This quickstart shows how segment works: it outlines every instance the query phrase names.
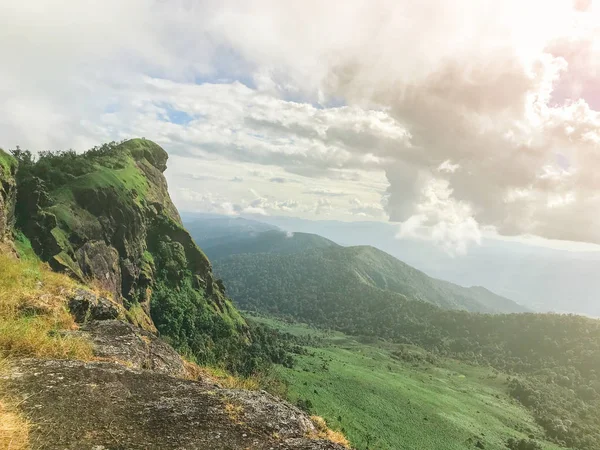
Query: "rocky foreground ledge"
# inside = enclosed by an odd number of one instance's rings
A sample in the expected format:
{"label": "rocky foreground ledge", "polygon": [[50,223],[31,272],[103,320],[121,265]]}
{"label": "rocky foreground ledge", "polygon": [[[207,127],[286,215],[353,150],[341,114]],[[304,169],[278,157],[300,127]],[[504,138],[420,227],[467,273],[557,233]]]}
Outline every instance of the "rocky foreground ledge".
{"label": "rocky foreground ledge", "polygon": [[[204,450],[233,449],[320,449],[341,450],[345,448],[328,441],[315,439],[316,429],[309,417],[299,409],[263,391],[254,391],[223,389],[208,380],[190,381],[177,375],[183,365],[174,350],[154,336],[123,322],[110,320],[85,324],[78,333],[86,335],[94,343],[98,357],[107,361],[85,362],[81,361],[24,359],[15,361],[7,376],[7,388],[21,402],[19,406],[32,423],[30,438],[31,448],[42,449],[114,450],[127,449],[200,449]],[[107,362],[112,359],[120,362]]]}

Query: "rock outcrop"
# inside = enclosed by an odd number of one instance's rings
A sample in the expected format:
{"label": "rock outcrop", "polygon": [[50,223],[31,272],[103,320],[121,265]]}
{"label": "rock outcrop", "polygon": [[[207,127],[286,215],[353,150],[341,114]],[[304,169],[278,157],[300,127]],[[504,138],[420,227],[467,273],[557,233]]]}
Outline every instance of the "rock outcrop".
{"label": "rock outcrop", "polygon": [[[100,450],[135,449],[275,449],[340,450],[338,445],[316,438],[318,430],[303,411],[265,392],[224,389],[209,380],[191,380],[190,367],[169,343],[203,361],[221,364],[252,373],[258,360],[247,324],[225,296],[223,284],[213,278],[211,264],[186,231],[169,196],[164,175],[168,153],[151,141],[137,139],[118,144],[109,144],[80,155],[73,152],[41,153],[36,161],[28,151],[16,152],[16,160],[0,151],[0,240],[12,233],[15,216],[18,228],[30,241],[34,252],[55,270],[66,272],[88,287],[62,289],[61,295],[80,328],[51,330],[59,338],[74,334],[93,344],[94,361],[14,359],[2,374],[2,394],[20,400],[15,403],[31,424],[29,439],[32,448]],[[148,331],[157,329],[169,342]],[[32,309],[31,314],[43,313]]]}
{"label": "rock outcrop", "polygon": [[29,439],[41,450],[176,449],[200,450],[239,449],[268,450],[273,449],[340,450],[344,447],[323,440],[314,440],[307,436],[316,430],[306,415],[295,408],[264,393],[256,392],[222,390],[210,383],[180,379],[157,373],[131,369],[115,363],[25,359],[13,366],[7,384],[12,392],[22,397],[21,408],[33,424]]}
{"label": "rock outcrop", "polygon": [[157,373],[179,377],[184,376],[185,371],[182,359],[174,349],[156,336],[133,325],[117,320],[105,320],[101,321],[92,321],[85,324],[76,333],[90,340],[94,347],[94,354],[101,359],[121,362],[130,368],[150,370]]}
{"label": "rock outcrop", "polygon": [[105,320],[116,319],[121,312],[118,304],[105,297],[99,296],[87,290],[79,288],[70,296],[68,306],[71,313],[77,323],[84,323],[95,320]]}
{"label": "rock outcrop", "polygon": [[3,381],[9,392],[22,400],[19,407],[32,424],[29,441],[37,448],[45,450],[162,449],[216,450],[221,449],[268,449],[343,450],[343,446],[314,438],[318,432],[309,417],[299,409],[263,391],[223,389],[209,380],[195,381],[184,379],[185,367],[179,355],[168,345],[155,336],[129,324],[114,320],[87,322],[77,334],[91,339],[98,362],[59,360],[22,359],[14,362]]}
{"label": "rock outcrop", "polygon": [[4,240],[8,236],[11,231],[14,219],[14,212],[16,197],[16,183],[15,179],[17,167],[16,160],[0,149],[0,242]]}

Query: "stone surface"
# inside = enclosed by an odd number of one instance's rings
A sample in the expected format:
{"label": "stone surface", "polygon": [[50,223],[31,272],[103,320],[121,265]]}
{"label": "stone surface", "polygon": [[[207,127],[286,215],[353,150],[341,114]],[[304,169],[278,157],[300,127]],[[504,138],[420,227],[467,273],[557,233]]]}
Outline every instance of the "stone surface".
{"label": "stone surface", "polygon": [[83,289],[77,289],[72,295],[68,302],[69,309],[78,324],[94,320],[108,320],[115,319],[119,316],[120,310],[118,305],[105,297],[98,296],[91,292]]}
{"label": "stone surface", "polygon": [[[260,450],[277,449],[342,450],[341,446],[325,441],[318,441],[305,437],[309,421],[307,417],[281,401],[261,392],[251,394],[219,389],[207,383],[184,380],[148,371],[132,370],[116,363],[26,359],[16,362],[8,376],[7,384],[11,392],[22,398],[21,408],[32,422],[31,440],[37,448],[47,450],[86,449],[178,449],[197,450],[251,449]],[[282,424],[272,425],[280,420]]]}
{"label": "stone surface", "polygon": [[184,375],[184,366],[180,356],[173,348],[152,334],[130,324],[115,320],[105,320],[88,322],[77,332],[88,338],[94,344],[94,354],[98,357],[120,362],[134,369],[145,369],[154,371],[158,373],[179,376]]}

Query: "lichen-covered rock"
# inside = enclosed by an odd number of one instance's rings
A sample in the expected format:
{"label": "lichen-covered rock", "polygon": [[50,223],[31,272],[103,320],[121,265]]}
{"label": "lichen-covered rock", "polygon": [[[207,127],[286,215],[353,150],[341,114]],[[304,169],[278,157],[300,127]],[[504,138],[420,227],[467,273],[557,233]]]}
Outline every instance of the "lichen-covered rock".
{"label": "lichen-covered rock", "polygon": [[242,407],[238,418],[244,422],[248,420],[254,420],[262,423],[262,427],[270,433],[274,433],[282,437],[295,437],[299,435],[307,435],[315,433],[315,427],[311,420],[298,408],[286,402],[281,401],[265,391],[235,390],[224,390],[222,394],[226,399]]}
{"label": "lichen-covered rock", "polygon": [[[180,449],[197,450],[268,449],[342,450],[341,446],[325,441],[312,440],[306,436],[309,419],[301,413],[282,406],[283,402],[260,392],[253,394],[252,398],[217,388],[211,384],[180,379],[147,371],[133,370],[114,363],[31,359],[18,361],[13,367],[7,379],[8,389],[15,395],[21,397],[20,407],[33,424],[29,439],[41,450],[68,449],[86,450],[97,449]],[[280,417],[287,422],[284,427],[272,427]]]}
{"label": "lichen-covered rock", "polygon": [[94,320],[107,320],[116,319],[120,313],[119,305],[105,297],[99,296],[91,292],[84,289],[76,289],[70,297],[68,305],[70,311],[77,323],[82,323]]}
{"label": "lichen-covered rock", "polygon": [[14,212],[16,197],[16,184],[15,177],[17,169],[17,163],[15,159],[0,149],[0,242],[4,240],[11,232],[14,219]]}
{"label": "lichen-covered rock", "polygon": [[102,321],[91,321],[82,326],[77,333],[89,339],[94,347],[94,354],[98,357],[114,361],[118,361],[132,368],[151,370],[155,372],[175,376],[183,376],[185,370],[181,357],[173,348],[154,335],[130,324],[116,320],[104,320]]}

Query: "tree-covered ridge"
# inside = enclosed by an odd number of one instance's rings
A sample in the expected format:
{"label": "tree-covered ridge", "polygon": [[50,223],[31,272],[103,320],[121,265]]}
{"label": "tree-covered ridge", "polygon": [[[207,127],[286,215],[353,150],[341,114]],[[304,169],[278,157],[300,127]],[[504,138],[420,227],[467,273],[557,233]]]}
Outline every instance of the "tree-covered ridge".
{"label": "tree-covered ridge", "polygon": [[296,297],[304,293],[308,295],[325,295],[336,290],[342,285],[351,291],[361,289],[365,286],[374,290],[386,290],[409,298],[434,304],[447,309],[463,309],[475,312],[522,312],[526,309],[506,298],[479,287],[466,288],[444,281],[432,278],[420,271],[373,247],[366,246],[342,247],[322,237],[310,234],[296,233],[288,238],[284,232],[270,231],[241,242],[224,243],[207,249],[217,272],[225,281],[234,299],[244,303],[251,298],[262,298],[262,302],[277,304],[287,301],[292,293]]}
{"label": "tree-covered ridge", "polygon": [[260,233],[267,231],[277,230],[277,227],[261,222],[236,216],[231,217],[197,213],[188,213],[184,215],[184,221],[186,228],[190,233],[198,245],[206,252],[209,247],[214,247],[223,244],[241,243],[247,240],[251,240]]}
{"label": "tree-covered ridge", "polygon": [[142,314],[148,314],[159,331],[177,347],[199,361],[207,363],[223,363],[233,370],[254,370],[245,363],[245,353],[251,344],[251,336],[247,324],[223,293],[223,286],[214,279],[210,263],[183,227],[178,213],[170,198],[164,176],[168,155],[159,145],[144,139],[134,139],[125,142],[104,144],[79,155],[73,151],[41,152],[36,158],[32,153],[17,148],[12,152],[18,163],[16,216],[18,228],[28,237],[36,253],[56,270],[66,272],[83,282],[92,282],[106,290],[132,312],[130,319],[135,321]]}

